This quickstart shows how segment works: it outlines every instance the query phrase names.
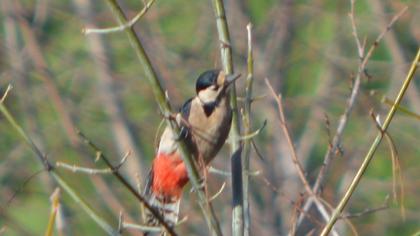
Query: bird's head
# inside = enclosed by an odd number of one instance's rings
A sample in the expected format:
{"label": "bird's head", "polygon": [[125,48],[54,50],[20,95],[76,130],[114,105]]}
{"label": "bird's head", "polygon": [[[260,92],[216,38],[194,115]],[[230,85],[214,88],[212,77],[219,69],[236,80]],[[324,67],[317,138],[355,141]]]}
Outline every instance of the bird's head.
{"label": "bird's head", "polygon": [[226,76],[224,72],[220,70],[210,70],[201,74],[198,78],[196,82],[196,92],[198,97],[203,104],[211,104],[215,103],[224,96],[226,96],[226,90],[229,85],[239,77],[239,75],[232,75]]}

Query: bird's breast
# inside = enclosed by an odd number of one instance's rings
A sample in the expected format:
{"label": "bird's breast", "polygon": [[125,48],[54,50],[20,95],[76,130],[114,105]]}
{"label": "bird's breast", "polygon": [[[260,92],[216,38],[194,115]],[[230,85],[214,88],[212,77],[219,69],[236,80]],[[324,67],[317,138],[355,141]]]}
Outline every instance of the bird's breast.
{"label": "bird's breast", "polygon": [[228,135],[231,125],[232,113],[231,109],[226,98],[223,98],[220,102],[213,110],[210,114],[206,114],[204,108],[197,99],[192,101],[190,115],[188,119],[190,126],[190,130],[193,144],[195,149],[196,155],[202,157],[206,163],[210,162],[223,145]]}

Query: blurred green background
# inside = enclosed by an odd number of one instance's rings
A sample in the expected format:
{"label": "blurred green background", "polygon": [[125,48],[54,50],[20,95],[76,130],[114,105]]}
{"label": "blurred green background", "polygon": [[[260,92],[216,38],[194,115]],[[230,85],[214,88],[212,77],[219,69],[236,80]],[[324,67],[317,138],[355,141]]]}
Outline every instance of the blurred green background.
{"label": "blurred green background", "polygon": [[[14,86],[4,103],[52,162],[59,161],[84,166],[104,168],[103,162],[94,162],[95,155],[76,135],[75,128],[81,129],[116,164],[129,149],[132,153],[122,170],[134,185],[144,180],[155,152],[157,131],[162,117],[141,67],[124,33],[85,36],[82,32],[86,27],[108,27],[117,25],[104,0],[52,0],[0,0],[0,93],[4,93],[8,84]],[[328,133],[334,134],[339,119],[345,108],[359,60],[349,18],[350,1],[320,0],[311,1],[273,0],[225,0],[236,71],[245,77],[247,44],[246,25],[252,21],[253,29],[255,79],[254,96],[267,95],[253,104],[253,128],[258,128],[265,119],[269,124],[255,140],[264,159],[258,158],[255,151],[251,151],[251,169],[261,171],[260,176],[251,178],[251,235],[285,235],[289,231],[296,202],[304,191],[290,158],[290,151],[279,125],[277,108],[264,81],[267,77],[276,90],[283,95],[286,116],[300,159],[304,166],[310,183],[316,178],[330,139]],[[380,101],[382,96],[394,99],[420,43],[420,2],[415,0],[359,0],[354,4],[359,37],[369,48],[395,14],[408,5],[408,10],[395,24],[376,49],[367,67],[367,76],[363,77],[360,93],[344,133],[341,146],[342,154],[335,156],[323,189],[323,197],[335,207],[378,131],[369,114],[372,110],[383,118],[390,107]],[[134,28],[142,42],[174,107],[178,107],[188,98],[194,95],[195,80],[204,69],[221,68],[219,44],[211,1],[158,0]],[[418,118],[398,112],[389,131],[395,143],[401,163],[405,189],[406,219],[401,218],[399,205],[392,200],[392,176],[391,151],[384,141],[346,210],[352,214],[382,206],[387,196],[391,198],[387,209],[351,219],[359,235],[412,235],[420,231],[420,123]],[[55,188],[54,183],[43,170],[34,155],[5,119],[0,114],[0,235],[42,235],[46,230],[50,209],[49,197]],[[106,219],[116,226],[119,212],[123,211],[127,221],[140,223],[139,204],[112,175],[94,176],[60,170],[73,187]],[[63,193],[62,200],[64,232],[68,235],[106,235],[70,197]],[[210,173],[209,188],[214,193],[225,181],[228,185],[214,204],[225,235],[231,235],[231,186],[229,178]],[[182,215],[188,216],[188,221],[177,228],[180,235],[207,235],[207,229],[193,194],[186,190],[181,208]],[[403,102],[405,107],[420,115],[420,76],[417,74]],[[130,19],[143,7],[142,1],[123,0],[119,2]],[[218,169],[231,170],[227,146],[212,165]],[[296,234],[303,235],[320,228],[322,224],[308,220]],[[342,235],[354,235],[346,224],[339,223],[337,228]],[[244,78],[237,83],[238,95],[244,96]],[[126,231],[126,235],[137,235],[137,231]],[[266,178],[272,186],[264,184]]]}

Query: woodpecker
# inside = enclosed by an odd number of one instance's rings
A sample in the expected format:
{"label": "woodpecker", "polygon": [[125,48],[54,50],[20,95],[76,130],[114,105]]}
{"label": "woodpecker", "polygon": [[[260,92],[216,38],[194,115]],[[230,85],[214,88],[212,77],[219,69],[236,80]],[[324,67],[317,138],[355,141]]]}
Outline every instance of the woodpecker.
{"label": "woodpecker", "polygon": [[[161,137],[157,153],[148,176],[145,188],[145,195],[148,199],[149,203],[163,215],[166,222],[173,225],[177,222],[181,197],[183,188],[188,182],[188,176],[186,167],[182,160],[178,145],[179,138],[184,138],[188,150],[194,157],[200,168],[204,168],[216,155],[224,144],[230,129],[232,117],[232,111],[229,103],[228,89],[230,84],[240,76],[226,76],[224,72],[219,70],[210,70],[201,74],[196,81],[196,95],[185,102],[177,116],[177,121],[182,130],[180,134],[175,134],[169,126],[166,127]],[[148,212],[146,219],[148,225],[158,225],[158,221]]]}

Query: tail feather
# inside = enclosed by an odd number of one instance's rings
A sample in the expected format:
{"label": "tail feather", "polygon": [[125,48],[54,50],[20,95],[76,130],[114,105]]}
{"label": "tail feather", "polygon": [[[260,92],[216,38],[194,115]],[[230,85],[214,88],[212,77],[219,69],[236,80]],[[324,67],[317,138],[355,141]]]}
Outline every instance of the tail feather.
{"label": "tail feather", "polygon": [[[152,195],[149,201],[152,207],[153,207],[163,216],[165,221],[170,225],[172,226],[176,224],[179,218],[180,198],[176,200],[170,201],[166,199],[160,198],[158,196]],[[146,219],[148,225],[155,225],[153,226],[159,225],[159,223],[155,217],[154,216],[154,215],[149,212]]]}
{"label": "tail feather", "polygon": [[[181,159],[177,153],[169,154],[158,153],[158,154],[154,161],[146,182],[144,194],[149,203],[163,218],[170,226],[174,226],[178,222],[179,214],[180,202],[184,185],[188,182],[188,175],[185,167]],[[150,211],[146,211],[145,222],[148,226],[159,226],[159,220]],[[154,235],[156,234],[147,233],[143,235]]]}
{"label": "tail feather", "polygon": [[[174,201],[165,201],[165,199],[161,198],[160,198],[152,193],[149,199],[149,204],[155,209],[156,209],[159,214],[164,218],[165,222],[169,224],[170,226],[174,226],[178,222],[179,214],[180,203],[181,199],[180,198]],[[146,216],[146,224],[150,226],[158,226],[160,225],[158,219],[149,211],[147,211]],[[146,232],[142,235],[146,236],[155,235],[161,235],[166,236],[165,232],[158,233],[154,233]]]}

